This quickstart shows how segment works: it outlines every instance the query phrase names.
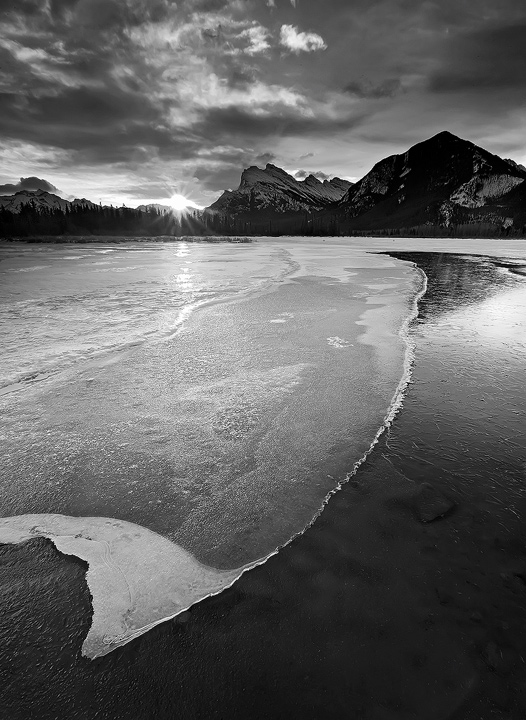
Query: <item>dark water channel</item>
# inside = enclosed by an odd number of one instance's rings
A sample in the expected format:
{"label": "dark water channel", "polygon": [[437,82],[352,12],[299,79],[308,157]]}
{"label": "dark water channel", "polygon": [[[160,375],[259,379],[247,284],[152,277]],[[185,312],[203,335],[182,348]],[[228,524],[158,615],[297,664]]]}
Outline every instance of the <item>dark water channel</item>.
{"label": "dark water channel", "polygon": [[[396,253],[396,257],[414,262],[428,274],[428,289],[411,332],[416,343],[416,364],[402,411],[361,468],[306,533],[260,567],[246,574],[230,589],[102,659],[91,662],[80,657],[80,647],[90,623],[90,601],[82,563],[60,555],[49,542],[38,539],[21,546],[0,546],[0,585],[3,599],[0,620],[0,716],[12,720],[63,718],[151,720],[360,718],[382,720],[403,718],[477,720],[526,717],[526,346],[526,284],[524,278],[486,259],[451,255]],[[418,496],[422,483],[429,483],[444,509],[432,522],[423,522]]]}

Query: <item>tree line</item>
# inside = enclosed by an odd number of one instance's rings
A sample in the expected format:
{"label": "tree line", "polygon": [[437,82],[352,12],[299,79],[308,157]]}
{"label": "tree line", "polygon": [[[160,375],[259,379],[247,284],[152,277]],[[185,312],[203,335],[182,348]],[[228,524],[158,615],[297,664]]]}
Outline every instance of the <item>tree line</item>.
{"label": "tree line", "polygon": [[22,205],[19,214],[0,207],[0,238],[28,238],[70,236],[186,237],[217,236],[280,236],[284,235],[307,236],[371,236],[468,237],[525,237],[526,227],[506,226],[502,223],[477,222],[451,223],[448,228],[438,224],[420,224],[406,227],[373,229],[353,228],[353,222],[336,212],[309,213],[305,212],[292,212],[265,216],[257,213],[234,216],[212,211],[191,211],[183,214],[164,212],[156,208],[141,210],[124,207],[81,205],[65,208],[44,208],[33,203]]}
{"label": "tree line", "polygon": [[204,229],[198,216],[191,213],[180,215],[165,213],[153,207],[144,211],[125,207],[79,205],[65,209],[40,207],[33,203],[22,205],[19,214],[0,207],[0,235],[5,238],[10,237],[54,236],[67,235],[77,236],[98,235],[161,236],[159,235],[175,236],[203,234]]}

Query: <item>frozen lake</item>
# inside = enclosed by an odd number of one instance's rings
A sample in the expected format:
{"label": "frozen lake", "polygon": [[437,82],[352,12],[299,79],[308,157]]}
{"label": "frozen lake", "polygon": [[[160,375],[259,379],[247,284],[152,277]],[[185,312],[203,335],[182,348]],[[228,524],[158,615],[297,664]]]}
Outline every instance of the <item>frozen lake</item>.
{"label": "frozen lake", "polygon": [[[109,561],[126,572],[111,593],[127,595],[126,603],[96,604],[105,613],[129,613],[127,624],[99,641],[107,650],[142,627],[169,616],[232,581],[232,572],[265,558],[305,528],[370,447],[389,412],[406,370],[408,348],[400,330],[415,307],[415,296],[422,287],[422,276],[408,263],[337,243],[269,240],[247,244],[185,243],[70,246],[3,246],[1,312],[4,329],[0,433],[2,437],[0,499],[4,521],[0,529],[0,540],[13,541],[36,535],[73,538],[67,546],[73,555],[77,533],[78,555],[92,564]],[[193,595],[181,599],[151,574],[153,532],[187,552],[180,574],[190,573]],[[135,564],[119,559],[123,533],[139,534],[149,530]],[[98,536],[98,518],[120,521]],[[129,588],[155,585],[146,599]],[[90,589],[96,595],[99,574],[91,573]],[[107,530],[114,526],[114,546]],[[223,572],[217,584],[213,571]]]}
{"label": "frozen lake", "polygon": [[[521,241],[498,245],[484,241],[266,239],[246,244],[193,242],[104,245],[4,245],[0,250],[2,280],[0,315],[5,340],[0,377],[2,461],[0,542],[17,542],[40,535],[52,539],[57,547],[89,562],[88,582],[94,599],[94,621],[83,651],[91,657],[105,653],[206,596],[226,588],[243,570],[261,562],[309,526],[330,496],[362,460],[402,396],[412,350],[406,330],[425,279],[410,261],[374,253],[383,250],[424,250],[504,256],[519,275],[524,271]],[[447,286],[447,296],[454,302],[456,288]],[[516,303],[519,325],[522,305]]]}

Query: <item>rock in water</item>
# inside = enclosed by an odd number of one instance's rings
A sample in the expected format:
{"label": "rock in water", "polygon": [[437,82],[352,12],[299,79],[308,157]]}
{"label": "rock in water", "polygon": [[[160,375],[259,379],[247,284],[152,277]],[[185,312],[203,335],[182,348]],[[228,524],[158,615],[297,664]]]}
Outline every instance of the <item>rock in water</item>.
{"label": "rock in water", "polygon": [[435,488],[428,483],[422,483],[414,497],[414,506],[417,517],[422,522],[429,522],[443,517],[455,507],[455,503],[444,495],[441,491]]}

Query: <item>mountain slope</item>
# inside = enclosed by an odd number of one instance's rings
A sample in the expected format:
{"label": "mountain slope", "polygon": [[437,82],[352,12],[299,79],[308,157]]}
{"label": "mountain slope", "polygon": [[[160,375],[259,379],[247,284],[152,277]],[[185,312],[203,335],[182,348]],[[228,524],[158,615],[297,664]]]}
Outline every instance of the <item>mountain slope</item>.
{"label": "mountain slope", "polygon": [[207,209],[209,210],[227,214],[231,216],[263,214],[277,214],[318,210],[341,199],[352,183],[338,178],[321,181],[311,174],[301,182],[276,165],[268,164],[264,169],[253,166],[243,171],[240,184],[237,190],[224,192],[222,196]]}
{"label": "mountain slope", "polygon": [[349,189],[339,204],[339,220],[347,228],[367,230],[433,225],[447,227],[457,224],[489,223],[494,224],[505,223],[509,226],[526,222],[526,170],[512,161],[504,160],[473,144],[445,131],[414,146],[405,153],[388,157],[376,164],[368,174]]}

